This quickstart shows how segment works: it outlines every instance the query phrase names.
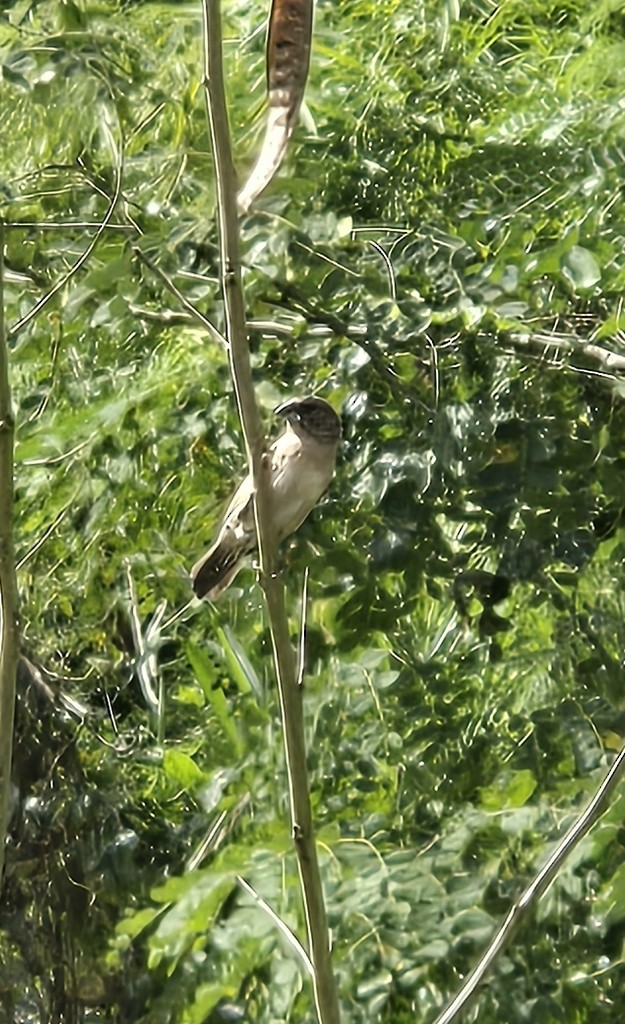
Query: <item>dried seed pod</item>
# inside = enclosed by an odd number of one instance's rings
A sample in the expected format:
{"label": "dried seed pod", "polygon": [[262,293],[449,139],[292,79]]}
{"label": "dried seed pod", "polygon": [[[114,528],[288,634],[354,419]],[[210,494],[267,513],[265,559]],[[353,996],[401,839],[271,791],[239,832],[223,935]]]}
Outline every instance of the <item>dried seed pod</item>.
{"label": "dried seed pod", "polygon": [[299,108],[303,96],[309,68],[312,30],[313,10],[313,0],[273,0],[270,14],[267,49],[267,76],[269,100],[270,105],[294,108]]}
{"label": "dried seed pod", "polygon": [[267,50],[268,119],[264,139],[258,159],[246,183],[238,195],[239,211],[244,213],[271,182],[281,163],[296,122],[303,97],[309,69],[313,18],[313,0],[273,0],[269,20]]}

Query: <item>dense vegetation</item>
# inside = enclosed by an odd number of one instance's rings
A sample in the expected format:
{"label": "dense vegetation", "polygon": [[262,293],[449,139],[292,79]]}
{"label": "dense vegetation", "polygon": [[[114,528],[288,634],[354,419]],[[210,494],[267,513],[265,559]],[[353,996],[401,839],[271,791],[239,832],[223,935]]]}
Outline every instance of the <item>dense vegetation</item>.
{"label": "dense vegetation", "polygon": [[[309,566],[306,706],[314,805],[344,1021],[431,1022],[482,951],[498,922],[596,786],[621,745],[624,720],[625,572],[625,408],[623,147],[625,143],[625,2],[319,0],[306,109],[282,174],[240,227],[257,392],[267,415],[286,396],[316,391],[343,412],[344,440],[333,488],[283,553],[294,637],[298,634],[303,575]],[[171,290],[171,285],[222,328],[211,162],[201,81],[199,3],[15,0],[0,11],[1,216],[8,222],[5,297],[17,417],[17,535],[25,661],[20,671],[11,833],[0,927],[0,1006],[8,1021],[267,1022],[312,1020],[309,981],[268,915],[236,881],[241,875],[303,936],[273,673],[260,590],[250,569],[217,607],[190,602],[188,568],[203,549],[242,466],[243,455],[226,355]],[[479,1022],[608,1024],[624,1003],[625,798],[622,794],[571,859],[478,996]],[[231,125],[242,174],[251,163],[262,131],[265,4],[224,4]]]}

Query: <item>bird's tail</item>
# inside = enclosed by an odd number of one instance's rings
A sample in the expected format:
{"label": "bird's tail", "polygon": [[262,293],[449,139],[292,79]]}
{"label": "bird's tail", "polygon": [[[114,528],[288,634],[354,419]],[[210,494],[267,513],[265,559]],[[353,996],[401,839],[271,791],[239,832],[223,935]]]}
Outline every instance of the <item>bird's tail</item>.
{"label": "bird's tail", "polygon": [[199,598],[206,598],[211,601],[215,601],[229,586],[242,566],[243,558],[246,552],[230,532],[227,532],[219,538],[206,554],[201,557],[192,568],[190,574],[195,595]]}

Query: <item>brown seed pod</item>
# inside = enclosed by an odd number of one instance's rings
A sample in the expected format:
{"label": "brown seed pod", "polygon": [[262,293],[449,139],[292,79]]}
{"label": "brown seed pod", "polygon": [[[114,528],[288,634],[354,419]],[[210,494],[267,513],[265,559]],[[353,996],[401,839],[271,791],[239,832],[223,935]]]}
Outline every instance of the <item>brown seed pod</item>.
{"label": "brown seed pod", "polygon": [[313,10],[313,0],[273,0],[270,13],[267,48],[267,80],[270,105],[277,105],[298,110],[302,100],[309,68],[312,32]]}
{"label": "brown seed pod", "polygon": [[259,157],[246,183],[238,195],[238,205],[241,213],[245,213],[269,184],[279,168],[295,125],[304,94],[310,61],[313,15],[313,0],[273,0],[269,18],[266,65],[269,109],[265,134]]}

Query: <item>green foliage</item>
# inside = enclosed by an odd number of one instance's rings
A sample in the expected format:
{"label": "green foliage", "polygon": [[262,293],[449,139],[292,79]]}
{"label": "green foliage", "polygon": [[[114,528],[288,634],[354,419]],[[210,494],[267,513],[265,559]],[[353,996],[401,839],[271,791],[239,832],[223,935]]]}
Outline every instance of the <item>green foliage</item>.
{"label": "green foliage", "polygon": [[[625,227],[621,193],[623,4],[612,2],[403,3],[319,2],[306,117],[279,179],[241,226],[254,372],[267,422],[281,397],[316,390],[342,409],[345,440],[331,491],[283,553],[293,634],[298,637],[303,573],[310,567],[305,704],[314,805],[344,1021],[431,1021],[478,957],[501,918],[598,783],[623,736],[625,429],[622,334]],[[223,327],[196,3],[19,0],[0,12],[1,215],[8,221],[7,286],[13,384],[18,407],[17,524],[25,649],[35,669],[22,671],[6,903],[0,919],[0,1003],[8,1020],[131,1020],[148,1024],[311,1019],[311,994],[304,967],[271,918],[236,881],[242,875],[300,937],[304,935],[267,629],[254,573],[246,570],[216,609],[191,604],[187,576],[240,472],[243,458],[225,354],[135,253],[137,246],[217,325]],[[623,1000],[623,800],[620,796],[541,902],[538,921],[520,933],[479,998],[479,1021],[609,1023]],[[226,4],[226,53],[232,129],[242,174],[251,163],[262,128],[264,6]],[[122,194],[86,265],[31,319],[28,314],[84,253],[110,205],[119,173]]]}

